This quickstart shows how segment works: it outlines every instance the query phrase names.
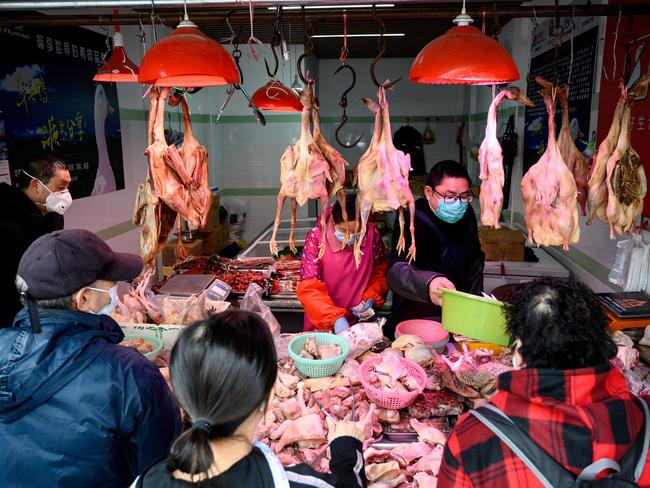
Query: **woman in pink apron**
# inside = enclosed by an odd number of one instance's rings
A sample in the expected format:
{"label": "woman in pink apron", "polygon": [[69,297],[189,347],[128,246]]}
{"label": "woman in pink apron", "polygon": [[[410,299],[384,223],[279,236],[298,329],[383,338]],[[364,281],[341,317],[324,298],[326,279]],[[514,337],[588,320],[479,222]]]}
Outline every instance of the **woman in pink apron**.
{"label": "woman in pink apron", "polygon": [[[369,222],[366,236],[362,244],[362,258],[359,268],[356,268],[353,252],[353,243],[356,220],[350,220],[347,225],[351,235],[349,245],[344,248],[343,241],[346,231],[340,205],[336,201],[327,220],[325,237],[318,225],[307,235],[302,255],[301,281],[298,287],[297,295],[305,310],[304,323],[304,330],[334,331],[338,333],[357,323],[358,317],[371,308],[378,309],[383,305],[385,295],[388,290],[386,279],[387,255],[385,247],[375,226]],[[346,202],[346,214],[351,217],[356,215],[355,195],[348,195]],[[326,246],[325,255],[318,261],[319,246],[324,239]]]}

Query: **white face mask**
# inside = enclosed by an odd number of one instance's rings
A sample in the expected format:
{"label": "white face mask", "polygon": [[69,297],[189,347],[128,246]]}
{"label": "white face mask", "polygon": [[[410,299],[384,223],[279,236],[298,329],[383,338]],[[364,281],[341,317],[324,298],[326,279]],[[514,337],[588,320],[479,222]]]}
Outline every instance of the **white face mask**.
{"label": "white face mask", "polygon": [[27,176],[39,182],[49,193],[45,201],[45,206],[49,212],[55,212],[61,215],[63,215],[67,209],[71,206],[72,201],[72,197],[69,191],[67,190],[58,191],[54,192],[47,187],[42,181],[34,177],[23,171]]}
{"label": "white face mask", "polygon": [[109,293],[110,299],[109,303],[99,310],[95,312],[90,312],[99,315],[107,315],[111,314],[114,310],[117,302],[117,283],[116,285],[107,290],[91,287],[85,287],[92,290],[101,292],[105,293]]}

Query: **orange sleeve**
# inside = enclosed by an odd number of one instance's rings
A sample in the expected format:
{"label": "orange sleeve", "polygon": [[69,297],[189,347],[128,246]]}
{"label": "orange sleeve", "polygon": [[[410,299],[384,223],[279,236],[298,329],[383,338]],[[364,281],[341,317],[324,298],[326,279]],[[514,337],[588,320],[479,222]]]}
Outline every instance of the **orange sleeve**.
{"label": "orange sleeve", "polygon": [[319,331],[329,331],[333,330],[333,324],[338,318],[345,317],[348,313],[346,309],[336,306],[329,295],[326,285],[323,281],[316,279],[309,279],[301,281],[298,285],[297,294],[298,300],[303,304],[304,311],[308,318]]}
{"label": "orange sleeve", "polygon": [[362,296],[362,300],[374,299],[375,303],[374,309],[377,310],[382,307],[385,301],[385,296],[388,291],[386,276],[388,265],[387,260],[374,265],[367,289]]}

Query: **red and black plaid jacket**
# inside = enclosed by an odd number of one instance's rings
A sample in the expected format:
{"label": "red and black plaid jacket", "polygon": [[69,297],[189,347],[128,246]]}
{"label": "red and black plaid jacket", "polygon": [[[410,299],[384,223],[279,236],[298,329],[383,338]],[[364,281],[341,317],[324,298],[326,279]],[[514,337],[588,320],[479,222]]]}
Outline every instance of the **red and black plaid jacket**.
{"label": "red and black plaid jacket", "polygon": [[[608,364],[598,367],[573,370],[524,369],[502,374],[499,378],[499,392],[492,398],[492,403],[502,410],[542,448],[569,471],[577,475],[588,465],[602,457],[620,460],[628,450],[643,426],[643,414],[639,406],[634,403],[622,373]],[[472,415],[466,414],[459,421],[447,442],[438,481],[438,488],[455,487],[500,487],[537,488],[542,486],[535,476],[517,456],[494,434]],[[638,485],[650,487],[650,456]]]}

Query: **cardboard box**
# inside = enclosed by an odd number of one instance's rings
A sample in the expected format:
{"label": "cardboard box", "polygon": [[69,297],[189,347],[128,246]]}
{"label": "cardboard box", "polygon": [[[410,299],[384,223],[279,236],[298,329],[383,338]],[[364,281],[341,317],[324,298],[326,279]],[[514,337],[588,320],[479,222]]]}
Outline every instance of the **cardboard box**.
{"label": "cardboard box", "polygon": [[[177,239],[174,239],[163,246],[162,253],[162,258],[163,266],[173,266],[177,260]],[[184,243],[185,249],[188,255],[198,256],[202,255],[202,239],[197,239],[190,243]]]}
{"label": "cardboard box", "polygon": [[495,229],[487,227],[479,227],[479,238],[482,249],[486,256],[486,261],[523,261],[524,257],[525,241],[525,237],[519,230],[515,230],[504,227],[500,229]]}
{"label": "cardboard box", "polygon": [[209,215],[205,231],[208,232],[212,231],[221,223],[219,218],[220,200],[220,192],[212,193],[212,201]]}
{"label": "cardboard box", "polygon": [[217,253],[227,246],[230,242],[229,237],[229,226],[227,222],[224,222],[219,225],[211,232],[202,234],[203,248],[203,255],[212,255]]}

